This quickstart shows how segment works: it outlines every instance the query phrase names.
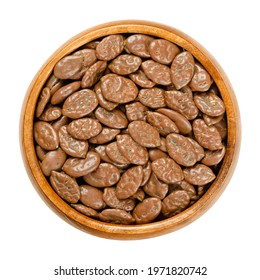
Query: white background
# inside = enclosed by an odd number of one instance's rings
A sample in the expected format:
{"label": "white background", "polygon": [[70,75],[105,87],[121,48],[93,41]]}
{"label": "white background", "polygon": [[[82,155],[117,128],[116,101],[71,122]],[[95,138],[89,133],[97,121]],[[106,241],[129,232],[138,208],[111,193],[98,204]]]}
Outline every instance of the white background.
{"label": "white background", "polygon": [[[103,277],[58,277],[53,275],[53,270],[60,265],[68,268],[73,266],[106,268],[110,265],[117,267],[145,269],[150,266],[207,266],[208,276],[173,277],[167,276],[158,279],[259,279],[260,221],[259,145],[260,93],[259,87],[260,73],[260,49],[259,30],[260,22],[258,1],[249,0],[245,1],[203,1],[195,0],[175,1],[169,0],[151,1],[118,1],[112,0],[86,1],[48,0],[42,1],[10,1],[1,1],[0,8],[1,51],[0,66],[0,121],[1,132],[0,143],[0,225],[0,278],[5,280],[24,279],[50,280],[57,279],[106,279]],[[178,28],[198,41],[212,53],[224,69],[230,80],[236,93],[241,113],[243,136],[240,157],[236,170],[228,187],[216,204],[196,222],[176,232],[156,238],[134,241],[120,241],[103,239],[82,232],[69,225],[58,217],[45,205],[32,186],[25,171],[20,154],[18,127],[21,107],[26,90],[35,74],[48,57],[63,43],[83,30],[101,23],[122,19],[144,19],[163,23]],[[110,279],[144,279],[144,277],[118,277]]]}

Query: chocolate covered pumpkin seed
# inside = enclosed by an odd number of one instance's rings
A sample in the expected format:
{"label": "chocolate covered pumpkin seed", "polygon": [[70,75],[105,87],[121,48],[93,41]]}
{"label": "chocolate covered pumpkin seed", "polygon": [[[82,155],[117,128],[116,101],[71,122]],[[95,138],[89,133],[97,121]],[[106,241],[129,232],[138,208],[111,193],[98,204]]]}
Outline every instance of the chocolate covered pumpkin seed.
{"label": "chocolate covered pumpkin seed", "polygon": [[103,96],[108,100],[117,103],[127,103],[135,100],[136,97],[138,93],[138,89],[137,87],[132,80],[129,79],[118,75],[116,74],[107,74],[101,78],[101,88]]}
{"label": "chocolate covered pumpkin seed", "polygon": [[111,128],[117,129],[121,129],[127,127],[128,123],[128,121],[125,115],[121,110],[117,109],[111,110],[113,111],[108,111],[105,109],[101,107],[98,107],[95,111],[95,117],[103,124]]}
{"label": "chocolate covered pumpkin seed", "polygon": [[58,134],[59,135],[60,147],[69,155],[73,157],[85,158],[86,154],[87,154],[88,148],[89,146],[87,141],[79,140],[74,138],[69,134],[67,129],[67,125],[60,127]]}
{"label": "chocolate covered pumpkin seed", "polygon": [[102,128],[101,124],[97,120],[90,118],[82,118],[80,119],[74,120],[70,122],[70,123],[67,127],[67,129],[70,135],[75,138],[81,140],[86,140],[88,139],[96,136],[101,132]]}
{"label": "chocolate covered pumpkin seed", "polygon": [[107,222],[119,224],[130,224],[134,223],[135,219],[133,218],[131,214],[124,210],[120,209],[104,209],[99,215],[100,220]]}
{"label": "chocolate covered pumpkin seed", "polygon": [[145,199],[137,205],[133,212],[133,216],[137,224],[145,224],[151,222],[157,218],[161,211],[161,200],[157,198],[153,197],[151,197]]}
{"label": "chocolate covered pumpkin seed", "polygon": [[147,77],[155,83],[159,84],[160,85],[169,85],[171,84],[170,69],[168,66],[161,64],[152,60],[146,60],[146,61],[142,63],[141,67]]}
{"label": "chocolate covered pumpkin seed", "polygon": [[196,119],[193,123],[193,131],[196,139],[201,146],[210,150],[214,150],[221,149],[223,146],[221,137],[217,129],[213,126],[209,126],[201,119]]}
{"label": "chocolate covered pumpkin seed", "polygon": [[173,215],[177,214],[184,210],[189,204],[190,202],[190,198],[187,192],[183,190],[176,190],[169,194],[162,202],[162,212],[164,216],[169,217]]}
{"label": "chocolate covered pumpkin seed", "polygon": [[119,181],[120,177],[120,173],[119,169],[112,164],[108,163],[101,163],[96,170],[82,177],[89,185],[96,187],[107,187],[111,186],[115,184]]}
{"label": "chocolate covered pumpkin seed", "polygon": [[194,74],[195,64],[193,56],[189,53],[189,52],[185,51],[177,55],[176,56],[173,61],[171,67],[171,79],[173,83],[177,90],[178,90],[187,85],[191,80]]}
{"label": "chocolate covered pumpkin seed", "polygon": [[98,101],[96,95],[92,90],[88,89],[84,89],[82,90],[74,93],[68,97],[65,101],[63,105],[62,110],[63,115],[64,115],[70,118],[75,119],[83,117],[91,113],[97,107],[98,103]]}
{"label": "chocolate covered pumpkin seed", "polygon": [[52,170],[53,171],[60,171],[67,157],[66,153],[61,149],[59,147],[57,150],[51,151],[50,151],[44,155],[41,165],[41,168],[45,176],[50,176]]}
{"label": "chocolate covered pumpkin seed", "polygon": [[138,99],[142,104],[151,108],[159,108],[164,107],[166,106],[164,96],[164,90],[160,88],[156,87],[154,87],[150,89],[142,89],[140,90],[138,95]]}
{"label": "chocolate covered pumpkin seed", "polygon": [[70,203],[76,203],[79,201],[80,197],[80,190],[78,185],[75,179],[72,178],[68,175],[64,173],[60,172],[52,171],[51,174],[50,178],[50,182],[53,188],[57,193],[59,196],[65,200]]}
{"label": "chocolate covered pumpkin seed", "polygon": [[208,115],[212,117],[216,117],[224,114],[225,110],[225,106],[222,100],[215,94],[211,92],[207,92],[209,93],[199,93],[195,94],[194,99],[194,101],[199,110]]}
{"label": "chocolate covered pumpkin seed", "polygon": [[95,152],[89,151],[84,159],[75,158],[71,158],[67,159],[62,168],[67,174],[73,177],[80,177],[92,172],[99,166],[100,160],[100,156]]}
{"label": "chocolate covered pumpkin seed", "polygon": [[106,205],[103,199],[103,192],[100,190],[94,187],[87,185],[81,185],[80,188],[80,200],[84,205],[93,209],[98,210],[105,208]]}
{"label": "chocolate covered pumpkin seed", "polygon": [[127,75],[137,71],[142,62],[141,58],[135,55],[123,54],[114,59],[108,66],[111,71],[117,74],[122,75]]}
{"label": "chocolate covered pumpkin seed", "polygon": [[113,59],[119,55],[123,50],[124,46],[123,45],[123,36],[121,35],[111,35],[102,39],[100,43],[97,45],[96,50],[96,54],[97,58],[101,60],[108,61]]}
{"label": "chocolate covered pumpkin seed", "polygon": [[148,147],[151,148],[160,146],[160,136],[158,131],[153,127],[149,124],[143,121],[134,121],[130,123],[128,127],[129,133],[134,140],[139,144],[144,147]]}
{"label": "chocolate covered pumpkin seed", "polygon": [[181,168],[173,159],[167,158],[160,158],[152,162],[152,170],[159,179],[168,184],[173,184],[184,179],[183,173]]}
{"label": "chocolate covered pumpkin seed", "polygon": [[166,136],[166,144],[167,150],[171,158],[172,158],[179,164],[185,166],[191,166],[195,164],[197,160],[197,157],[193,146],[185,136],[178,134],[172,133]]}
{"label": "chocolate covered pumpkin seed", "polygon": [[176,45],[172,43],[167,40],[163,39],[156,39],[158,40],[153,40],[149,45],[149,47],[148,47],[151,58],[156,61],[162,64],[170,64],[173,60],[176,55],[180,53],[180,49]]}
{"label": "chocolate covered pumpkin seed", "polygon": [[216,176],[215,175],[209,167],[203,164],[197,164],[193,167],[187,168],[186,167],[183,171],[184,176],[186,181],[194,185],[204,185],[214,180]]}
{"label": "chocolate covered pumpkin seed", "polygon": [[128,198],[133,195],[137,191],[141,184],[143,179],[143,170],[141,166],[136,166],[131,168],[124,172],[116,187],[116,195],[118,199],[124,199]]}
{"label": "chocolate covered pumpkin seed", "polygon": [[48,150],[54,150],[58,148],[59,144],[59,139],[57,133],[52,126],[48,122],[42,121],[38,121],[34,123],[34,138],[38,145],[42,147],[43,149]]}

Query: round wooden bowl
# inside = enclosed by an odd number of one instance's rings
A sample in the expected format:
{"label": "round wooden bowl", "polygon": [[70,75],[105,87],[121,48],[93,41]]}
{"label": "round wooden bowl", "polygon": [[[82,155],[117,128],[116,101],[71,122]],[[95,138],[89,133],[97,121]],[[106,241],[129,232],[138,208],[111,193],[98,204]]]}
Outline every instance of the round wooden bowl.
{"label": "round wooden bowl", "polygon": [[[102,237],[116,239],[136,239],[152,237],[168,233],[181,228],[196,220],[213,205],[225,189],[228,184],[233,173],[238,159],[241,137],[240,130],[241,126],[238,105],[231,85],[226,75],[217,62],[207,50],[197,42],[185,34],[174,28],[157,23],[144,21],[129,20],[106,23],[89,29],[79,34],[67,42],[61,47],[49,58],[36,75],[31,84],[26,95],[21,113],[20,132],[20,137],[21,149],[25,166],[33,185],[43,199],[51,209],[67,222],[84,231]],[[163,38],[168,40],[182,47],[191,53],[207,70],[215,82],[219,90],[226,107],[228,130],[226,154],[217,177],[205,194],[199,200],[186,210],[170,218],[157,222],[140,225],[125,225],[111,224],[95,220],[80,213],[71,207],[57,195],[48,182],[42,172],[36,156],[33,135],[33,126],[36,103],[41,90],[51,73],[56,63],[63,57],[69,54],[85,44],[96,39],[104,36],[119,33],[140,33]]]}

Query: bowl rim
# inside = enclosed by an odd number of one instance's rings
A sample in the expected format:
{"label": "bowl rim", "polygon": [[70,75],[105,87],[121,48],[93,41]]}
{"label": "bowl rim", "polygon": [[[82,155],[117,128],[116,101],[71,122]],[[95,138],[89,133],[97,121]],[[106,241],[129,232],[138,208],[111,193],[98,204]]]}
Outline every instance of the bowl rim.
{"label": "bowl rim", "polygon": [[[168,233],[184,227],[197,219],[205,213],[217,200],[227,186],[234,172],[238,159],[241,141],[241,127],[239,110],[235,94],[229,80],[224,71],[216,60],[203,46],[186,34],[179,30],[170,26],[155,22],[139,20],[122,20],[101,24],[85,30],[72,38],[66,42],[51,55],[36,74],[29,87],[25,96],[21,112],[20,121],[20,144],[21,152],[25,167],[29,177],[35,189],[50,208],[65,221],[82,230],[97,236],[115,239],[138,239],[152,237]],[[35,151],[33,136],[33,130],[34,112],[37,100],[42,88],[50,75],[55,64],[63,57],[76,50],[83,45],[89,42],[105,36],[120,33],[140,33],[166,39],[180,46],[188,51],[202,64],[212,77],[218,88],[226,108],[228,130],[226,152],[224,159],[216,179],[207,191],[200,199],[187,209],[173,217],[157,222],[140,225],[122,225],[106,223],[92,219],[78,212],[61,199],[52,188],[41,171],[40,166]]]}

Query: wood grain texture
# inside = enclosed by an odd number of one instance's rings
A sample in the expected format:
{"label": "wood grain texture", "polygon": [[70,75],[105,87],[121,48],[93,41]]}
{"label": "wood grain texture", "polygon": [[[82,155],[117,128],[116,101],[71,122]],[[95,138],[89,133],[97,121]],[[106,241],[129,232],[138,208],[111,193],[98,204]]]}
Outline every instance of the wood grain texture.
{"label": "wood grain texture", "polygon": [[[138,239],[152,237],[171,232],[187,225],[194,221],[209,209],[216,201],[225,189],[229,182],[235,169],[239,153],[241,137],[241,128],[239,110],[235,95],[228,79],[221,67],[214,58],[204,47],[184,33],[174,28],[164,25],[152,22],[144,21],[128,20],[107,23],[89,29],[77,35],[63,45],[49,58],[36,75],[29,88],[25,97],[20,119],[20,142],[21,150],[25,167],[33,185],[41,197],[52,210],[63,219],[77,228],[97,236],[113,239]],[[226,154],[218,175],[216,179],[204,196],[190,207],[178,215],[162,221],[149,224],[139,225],[115,225],[97,221],[81,214],[71,207],[60,198],[51,187],[41,171],[35,152],[33,137],[33,123],[36,103],[41,90],[52,71],[55,64],[64,56],[74,51],[84,44],[103,36],[119,33],[140,33],[160,37],[170,41],[188,50],[206,69],[210,74],[218,87],[226,108],[228,128],[227,145]]]}

